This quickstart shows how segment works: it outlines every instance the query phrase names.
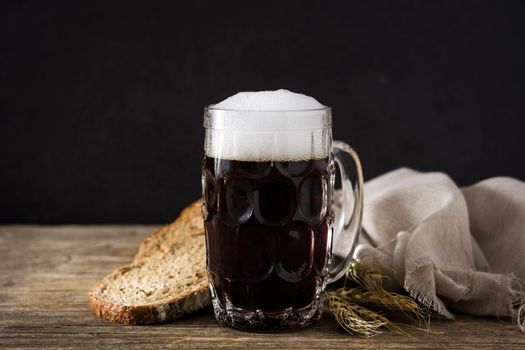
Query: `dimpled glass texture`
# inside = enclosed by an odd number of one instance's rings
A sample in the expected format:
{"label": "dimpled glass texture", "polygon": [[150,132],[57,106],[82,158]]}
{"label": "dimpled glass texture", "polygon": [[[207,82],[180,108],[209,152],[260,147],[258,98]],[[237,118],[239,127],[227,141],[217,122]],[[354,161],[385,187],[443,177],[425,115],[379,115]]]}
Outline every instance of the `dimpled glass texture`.
{"label": "dimpled glass texture", "polygon": [[202,171],[203,199],[203,213],[207,244],[207,265],[213,302],[217,320],[224,324],[243,329],[292,329],[307,326],[321,317],[323,304],[322,294],[326,285],[332,236],[333,214],[330,210],[332,199],[334,168],[333,161],[329,158],[294,161],[237,161],[204,156]]}

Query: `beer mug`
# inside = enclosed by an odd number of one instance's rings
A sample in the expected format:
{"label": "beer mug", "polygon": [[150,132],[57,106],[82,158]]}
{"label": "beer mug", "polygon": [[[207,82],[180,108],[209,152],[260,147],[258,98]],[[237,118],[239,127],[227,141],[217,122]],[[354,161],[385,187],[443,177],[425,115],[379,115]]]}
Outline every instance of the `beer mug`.
{"label": "beer mug", "polygon": [[[259,111],[223,109],[207,106],[204,115],[205,140],[202,170],[203,202],[202,206],[207,248],[207,268],[214,312],[218,323],[245,330],[273,330],[296,329],[310,325],[322,316],[325,285],[335,281],[344,275],[350,265],[361,227],[363,203],[363,180],[361,166],[356,152],[346,143],[332,140],[332,120],[330,107],[302,110]],[[339,167],[342,185],[342,206],[336,213],[333,196],[336,167],[335,162]],[[348,176],[355,166],[355,185]]]}

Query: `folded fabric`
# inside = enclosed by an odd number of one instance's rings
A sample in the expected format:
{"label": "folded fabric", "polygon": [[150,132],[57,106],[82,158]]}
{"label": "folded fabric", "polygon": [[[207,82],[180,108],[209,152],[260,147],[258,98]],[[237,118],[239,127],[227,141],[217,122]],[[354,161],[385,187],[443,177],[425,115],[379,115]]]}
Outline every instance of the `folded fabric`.
{"label": "folded fabric", "polygon": [[474,315],[511,316],[516,318],[525,300],[523,288],[525,277],[525,183],[509,177],[491,178],[461,190],[445,173],[421,173],[404,167],[367,182],[365,186],[365,205],[362,235],[355,255],[366,264],[377,267],[388,277],[385,287],[391,290],[404,289],[418,301],[448,318],[454,317],[450,310],[455,310]]}

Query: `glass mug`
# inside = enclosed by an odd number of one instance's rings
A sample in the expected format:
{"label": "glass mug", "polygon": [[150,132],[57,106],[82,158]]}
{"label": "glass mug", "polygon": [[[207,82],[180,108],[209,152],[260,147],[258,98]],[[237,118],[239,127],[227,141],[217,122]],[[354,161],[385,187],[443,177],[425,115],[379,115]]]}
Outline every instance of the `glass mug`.
{"label": "glass mug", "polygon": [[[215,315],[219,323],[244,330],[283,330],[300,328],[311,324],[321,318],[326,284],[335,281],[344,275],[351,262],[361,226],[363,202],[363,180],[361,166],[356,152],[342,141],[332,141],[331,107],[310,110],[270,111],[247,111],[215,108],[208,105],[204,115],[205,141],[202,171],[203,200],[202,209],[206,236],[208,276]],[[343,198],[341,209],[335,214],[333,195],[336,168],[334,161],[338,164],[341,174]],[[355,163],[356,181],[353,187],[349,174]]]}

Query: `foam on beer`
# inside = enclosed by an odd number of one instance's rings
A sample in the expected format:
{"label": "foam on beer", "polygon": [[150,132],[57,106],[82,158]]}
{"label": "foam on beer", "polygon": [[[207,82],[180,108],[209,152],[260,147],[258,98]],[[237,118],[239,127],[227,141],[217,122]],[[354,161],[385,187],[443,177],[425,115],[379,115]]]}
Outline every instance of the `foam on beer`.
{"label": "foam on beer", "polygon": [[319,109],[325,107],[314,98],[306,95],[289,91],[284,89],[272,91],[241,92],[229,97],[215,105],[214,108],[253,111],[283,111]]}
{"label": "foam on beer", "polygon": [[330,126],[331,122],[330,115],[325,106],[312,97],[284,90],[274,91],[241,92],[209,107],[208,112],[212,117],[205,120],[206,134],[205,154],[210,157],[244,161],[290,161],[326,158],[329,153]]}

